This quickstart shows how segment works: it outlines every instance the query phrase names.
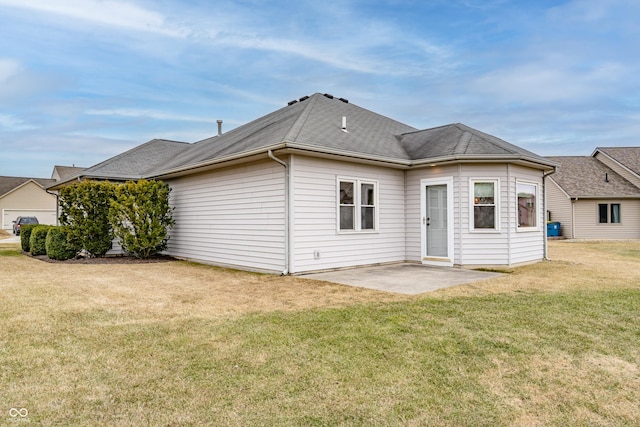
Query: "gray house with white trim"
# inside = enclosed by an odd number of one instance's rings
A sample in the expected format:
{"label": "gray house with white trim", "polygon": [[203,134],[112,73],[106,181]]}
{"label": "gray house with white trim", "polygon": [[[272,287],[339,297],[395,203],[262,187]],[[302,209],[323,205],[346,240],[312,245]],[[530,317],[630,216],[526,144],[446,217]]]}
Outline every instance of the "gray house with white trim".
{"label": "gray house with white trim", "polygon": [[[544,176],[556,170],[554,162],[495,137],[458,123],[422,131],[352,104],[347,100],[318,92],[228,132],[192,144],[162,140],[151,141],[90,168],[70,180],[85,179],[160,179],[170,184],[175,223],[167,252],[171,256],[217,265],[267,272],[297,273],[383,263],[410,262],[448,266],[513,265],[538,261],[545,257]],[[51,189],[67,184],[62,181]]]}

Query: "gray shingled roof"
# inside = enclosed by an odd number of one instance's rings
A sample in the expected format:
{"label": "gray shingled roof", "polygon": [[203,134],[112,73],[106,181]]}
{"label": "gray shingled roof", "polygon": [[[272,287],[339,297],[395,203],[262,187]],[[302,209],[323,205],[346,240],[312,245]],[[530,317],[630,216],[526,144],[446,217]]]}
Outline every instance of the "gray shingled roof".
{"label": "gray shingled roof", "polygon": [[[316,93],[223,134],[206,139],[193,144],[162,140],[153,140],[89,168],[82,173],[82,177],[118,180],[161,177],[228,160],[266,152],[271,149],[291,149],[399,164],[405,167],[428,160],[441,161],[500,159],[532,162],[548,168],[555,166],[552,162],[500,139],[461,124],[453,124],[427,130],[420,130],[329,95]],[[342,117],[346,118],[346,131],[342,129]]]}
{"label": "gray shingled roof", "polygon": [[70,178],[78,175],[87,168],[82,167],[68,166],[63,166],[57,165],[53,167],[58,173],[60,177],[59,180],[66,180]]}
{"label": "gray shingled roof", "polygon": [[526,156],[539,161],[544,164],[548,163],[535,154],[516,146],[496,137],[469,127],[463,124],[457,123],[411,133],[405,134],[400,137],[402,144],[411,160],[416,160],[447,157],[455,157],[459,158],[485,156]]}
{"label": "gray shingled roof", "polygon": [[166,163],[189,148],[191,144],[181,142],[158,139],[155,139],[150,141],[102,162],[87,169],[81,174],[83,177],[120,180],[127,179],[139,179],[163,167]]}
{"label": "gray shingled roof", "polygon": [[[495,137],[461,124],[453,124],[427,130],[420,130],[334,97],[317,93],[312,96],[257,119],[224,134],[199,142],[164,166],[166,172],[203,164],[223,158],[275,147],[280,148],[292,148],[334,154],[340,154],[366,159],[394,161],[408,165],[415,161],[430,159],[447,159],[519,158],[545,165],[553,166],[547,159]],[[342,130],[342,117],[346,117],[346,132]]]}
{"label": "gray shingled roof", "polygon": [[41,186],[45,188],[52,184],[56,181],[52,179],[36,178],[22,177],[0,176],[0,197],[2,197],[13,190],[29,181],[29,180],[33,180]]}
{"label": "gray shingled roof", "polygon": [[640,147],[599,147],[595,149],[609,156],[635,173],[635,174],[640,176]]}
{"label": "gray shingled roof", "polygon": [[640,189],[635,186],[608,167],[593,157],[583,156],[565,156],[561,157],[547,157],[560,165],[555,173],[550,177],[571,197],[583,197],[587,198],[610,197],[640,197]]}

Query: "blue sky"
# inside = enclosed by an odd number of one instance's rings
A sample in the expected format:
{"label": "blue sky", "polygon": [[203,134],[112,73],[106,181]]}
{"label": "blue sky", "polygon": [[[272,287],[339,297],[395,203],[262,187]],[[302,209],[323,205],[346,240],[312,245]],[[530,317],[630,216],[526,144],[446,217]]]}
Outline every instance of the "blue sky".
{"label": "blue sky", "polygon": [[90,166],[153,138],[193,142],[217,133],[216,119],[223,119],[225,132],[286,105],[288,101],[320,91],[349,99],[352,103],[422,129],[459,121],[542,155],[590,155],[596,146],[640,146],[640,3],[636,0],[515,1],[501,0],[356,0],[312,1],[247,0],[241,1],[97,0],[0,0],[0,175],[49,177],[54,165]]}

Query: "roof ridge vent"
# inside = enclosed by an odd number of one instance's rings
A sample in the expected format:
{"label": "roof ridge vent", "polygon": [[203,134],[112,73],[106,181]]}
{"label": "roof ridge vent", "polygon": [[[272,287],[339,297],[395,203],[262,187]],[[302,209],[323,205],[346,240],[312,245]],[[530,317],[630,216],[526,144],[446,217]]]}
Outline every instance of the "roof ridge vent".
{"label": "roof ridge vent", "polygon": [[324,96],[330,99],[333,99],[334,97],[333,95],[326,93],[324,93]]}
{"label": "roof ridge vent", "polygon": [[310,96],[304,96],[300,98],[299,101],[302,102],[310,98],[308,97]]}
{"label": "roof ridge vent", "polygon": [[295,100],[293,100],[287,103],[289,104],[286,105],[290,106],[298,102],[298,101],[294,99]]}
{"label": "roof ridge vent", "polygon": [[349,100],[341,97],[340,99],[339,97],[339,100],[345,103],[349,103]]}

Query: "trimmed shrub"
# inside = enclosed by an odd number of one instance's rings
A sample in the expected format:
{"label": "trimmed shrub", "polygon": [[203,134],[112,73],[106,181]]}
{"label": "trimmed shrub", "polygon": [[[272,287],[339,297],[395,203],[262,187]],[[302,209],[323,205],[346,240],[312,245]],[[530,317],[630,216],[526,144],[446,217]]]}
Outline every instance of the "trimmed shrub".
{"label": "trimmed shrub", "polygon": [[38,225],[39,224],[26,224],[21,226],[20,238],[21,240],[21,247],[24,252],[30,252],[30,239],[32,231],[32,229]]}
{"label": "trimmed shrub", "polygon": [[48,232],[45,245],[48,258],[56,260],[67,260],[75,257],[79,251],[77,248],[70,244],[68,239],[69,231],[67,227],[51,227]]}
{"label": "trimmed shrub", "polygon": [[33,256],[44,255],[46,254],[46,239],[50,226],[46,225],[38,225],[32,229],[30,239],[30,251]]}
{"label": "trimmed shrub", "polygon": [[114,198],[111,202],[109,217],[115,237],[119,240],[122,247],[126,252],[140,258],[148,258],[166,249],[169,238],[168,231],[173,226],[172,209],[169,204],[169,196],[171,189],[167,184],[160,181],[148,181],[143,179],[137,182],[131,181],[115,186]]}
{"label": "trimmed shrub", "polygon": [[68,239],[75,247],[80,247],[88,252],[93,256],[102,256],[111,249],[113,236],[108,218],[110,203],[114,196],[114,184],[107,182],[97,182],[85,181],[61,188],[58,198],[61,210],[60,223],[69,227]]}

